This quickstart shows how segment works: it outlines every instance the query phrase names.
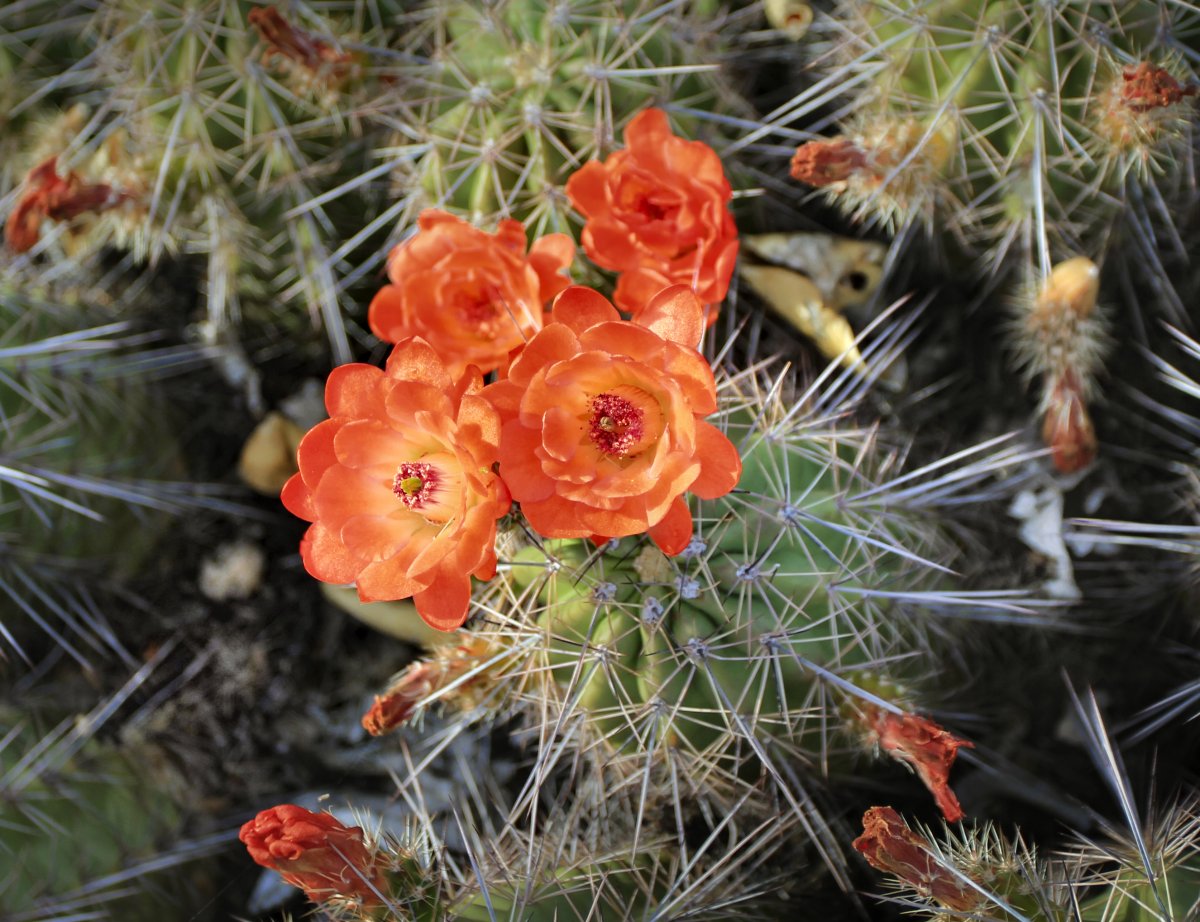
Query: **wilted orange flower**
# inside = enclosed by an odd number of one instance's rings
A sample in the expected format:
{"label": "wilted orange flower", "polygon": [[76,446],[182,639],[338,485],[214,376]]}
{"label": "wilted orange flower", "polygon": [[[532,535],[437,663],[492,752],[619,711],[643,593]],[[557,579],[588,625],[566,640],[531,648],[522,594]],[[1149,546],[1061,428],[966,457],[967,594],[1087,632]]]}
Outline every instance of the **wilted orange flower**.
{"label": "wilted orange flower", "polygon": [[485,374],[499,367],[543,326],[544,305],[570,284],[561,273],[574,259],[575,245],[567,234],[552,234],[535,241],[527,256],[524,226],[511,218],[501,221],[496,234],[489,234],[448,213],[428,210],[419,216],[419,233],[393,250],[388,259],[389,284],[375,296],[368,311],[371,330],[384,341],[395,342],[416,335],[428,340],[454,373],[473,363]]}
{"label": "wilted orange flower", "polygon": [[385,881],[376,855],[366,845],[361,827],[347,827],[330,814],[313,812],[293,804],[284,804],[263,811],[242,826],[239,836],[255,862],[262,866],[279,872],[286,882],[303,890],[312,902],[322,902],[337,898],[357,901],[365,907],[378,905]]}
{"label": "wilted orange flower", "polygon": [[348,79],[356,76],[361,68],[354,53],[338,51],[333,45],[310,32],[291,24],[276,7],[261,7],[250,10],[247,21],[254,27],[268,47],[263,56],[264,64],[278,59],[288,66],[297,65],[314,77],[336,88]]}
{"label": "wilted orange flower", "polygon": [[[373,736],[383,735],[405,724],[426,700],[436,692],[445,692],[453,686],[452,695],[459,703],[471,697],[472,687],[483,677],[479,670],[482,664],[496,656],[496,647],[481,636],[473,636],[451,649],[445,643],[433,651],[429,660],[413,662],[394,680],[382,696],[377,695],[373,705],[362,718],[362,727]],[[443,693],[443,700],[448,700],[450,696]]]}
{"label": "wilted orange flower", "polygon": [[473,575],[483,580],[494,576],[496,520],[507,512],[510,502],[503,484],[491,469],[497,458],[500,420],[494,408],[479,396],[483,378],[473,367],[455,381],[431,347],[419,338],[397,344],[383,370],[356,363],[335,368],[327,383],[326,402],[331,418],[317,425],[302,439],[298,451],[299,472],[287,482],[280,497],[288,510],[312,523],[300,550],[308,572],[320,580],[341,584],[355,582],[362,601],[392,600],[412,597],[420,617],[439,630],[454,630],[466,620]]}
{"label": "wilted orange flower", "polygon": [[793,156],[790,165],[790,174],[794,179],[816,187],[821,187],[845,181],[851,176],[869,167],[867,155],[848,138],[809,141],[799,146]]}
{"label": "wilted orange flower", "polygon": [[579,286],[568,288],[553,305],[552,322],[533,338],[509,370],[507,379],[488,386],[483,393],[500,411],[503,421],[500,472],[530,525],[542,535],[555,538],[618,537],[647,532],[664,554],[680,554],[692,536],[692,517],[682,495],[686,490],[706,499],[728,494],[740,478],[741,460],[730,440],[703,419],[717,409],[713,372],[696,349],[704,328],[701,302],[689,288],[675,285],[651,300],[636,322],[622,321],[613,306],[596,291]]}
{"label": "wilted orange flower", "polygon": [[1121,103],[1134,112],[1144,112],[1150,109],[1175,105],[1187,97],[1196,96],[1200,89],[1194,85],[1182,86],[1165,68],[1143,61],[1133,68],[1127,68],[1122,72]]}
{"label": "wilted orange flower", "polygon": [[10,249],[19,253],[27,251],[38,243],[41,221],[70,221],[88,212],[99,212],[114,207],[127,197],[105,184],[87,184],[73,171],[59,177],[57,170],[57,156],[52,156],[32,169],[26,177],[24,193],[5,224],[5,240]]}
{"label": "wilted orange flower", "polygon": [[590,161],[572,175],[564,188],[572,204],[587,220],[581,239],[588,257],[599,266],[621,273],[613,299],[618,307],[637,316],[660,290],[672,284],[689,285],[708,308],[708,323],[716,319],[715,307],[726,296],[738,251],[737,229],[728,208],[733,193],[717,154],[706,144],[673,136],[665,112],[649,108],[635,117],[625,129],[626,149],[611,154],[604,162]]}
{"label": "wilted orange flower", "polygon": [[930,842],[910,828],[892,807],[872,807],[863,816],[863,834],[852,843],[874,868],[893,875],[949,909],[967,913],[977,908],[985,897],[972,889],[938,859]]}
{"label": "wilted orange flower", "polygon": [[973,744],[954,736],[929,719],[908,713],[898,714],[873,705],[866,705],[862,712],[870,741],[892,758],[911,767],[934,797],[936,803],[946,819],[952,822],[961,820],[964,814],[958,801],[947,781],[959,748],[973,748]]}

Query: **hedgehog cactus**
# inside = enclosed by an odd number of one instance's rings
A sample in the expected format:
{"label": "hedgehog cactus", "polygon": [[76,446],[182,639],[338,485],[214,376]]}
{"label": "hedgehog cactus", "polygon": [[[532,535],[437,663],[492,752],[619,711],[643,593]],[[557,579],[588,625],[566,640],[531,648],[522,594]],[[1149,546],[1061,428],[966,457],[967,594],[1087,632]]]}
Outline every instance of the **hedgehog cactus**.
{"label": "hedgehog cactus", "polygon": [[792,164],[795,178],[824,189],[856,217],[893,228],[916,223],[946,231],[971,248],[987,249],[996,262],[1014,244],[1026,249],[1043,278],[1054,260],[1079,252],[1098,258],[1127,183],[1138,183],[1169,210],[1184,189],[1192,162],[1190,120],[1197,79],[1191,64],[1200,18],[1188,3],[1131,1],[1106,4],[913,3],[884,0],[848,0],[837,5],[827,25],[836,35],[832,72],[788,107],[794,115],[811,110],[832,83],[850,98],[838,117],[839,135],[801,145]]}
{"label": "hedgehog cactus", "polygon": [[[534,774],[538,784],[550,782],[557,769],[580,758],[594,766],[594,783],[583,772],[573,796],[602,812],[621,813],[607,801],[628,802],[639,825],[661,815],[688,816],[698,801],[706,813],[757,815],[767,807],[766,790],[786,800],[832,866],[840,865],[839,852],[806,789],[813,775],[850,767],[855,753],[880,752],[914,769],[949,818],[963,815],[947,781],[958,748],[966,744],[916,712],[921,707],[920,682],[930,651],[918,611],[923,605],[970,603],[970,596],[947,591],[945,539],[920,511],[905,508],[900,488],[882,482],[884,462],[872,433],[837,422],[844,408],[798,398],[787,375],[766,383],[747,373],[724,381],[720,426],[742,455],[743,473],[735,492],[694,505],[695,534],[683,554],[671,559],[643,536],[595,545],[573,539],[531,543],[517,531],[501,538],[503,579],[489,587],[478,601],[487,623],[404,672],[364,721],[372,732],[384,732],[435,705],[453,707],[469,719],[520,712],[540,745]],[[910,497],[924,493],[909,481]]]}

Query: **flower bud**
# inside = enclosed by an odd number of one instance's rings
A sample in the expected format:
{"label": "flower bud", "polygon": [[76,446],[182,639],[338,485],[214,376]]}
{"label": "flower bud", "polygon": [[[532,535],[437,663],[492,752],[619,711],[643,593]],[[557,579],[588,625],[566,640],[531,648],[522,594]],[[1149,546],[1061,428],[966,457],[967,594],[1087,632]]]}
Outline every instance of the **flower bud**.
{"label": "flower bud", "polygon": [[286,882],[303,890],[312,902],[324,902],[337,899],[356,902],[365,907],[378,905],[385,882],[378,855],[365,844],[362,828],[345,826],[329,813],[315,813],[295,805],[284,804],[261,812],[241,828],[239,838],[246,846],[252,858],[263,867],[278,871]]}

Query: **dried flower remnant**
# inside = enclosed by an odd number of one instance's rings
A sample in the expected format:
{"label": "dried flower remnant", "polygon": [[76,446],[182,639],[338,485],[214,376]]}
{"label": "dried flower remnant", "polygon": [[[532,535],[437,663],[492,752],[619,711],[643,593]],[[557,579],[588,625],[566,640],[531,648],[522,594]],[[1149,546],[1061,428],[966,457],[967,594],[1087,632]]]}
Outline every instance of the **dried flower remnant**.
{"label": "dried flower remnant", "polygon": [[441,701],[453,697],[457,704],[466,704],[462,699],[471,697],[482,676],[478,671],[486,661],[496,655],[496,646],[479,636],[471,636],[454,647],[442,646],[435,650],[430,659],[412,663],[398,676],[381,696],[376,696],[374,704],[362,718],[363,728],[373,736],[380,736],[397,729],[414,716],[420,706],[433,695],[442,692]]}
{"label": "dried flower remnant", "polygon": [[1120,98],[1122,104],[1133,112],[1144,112],[1156,108],[1163,108],[1177,104],[1185,98],[1196,96],[1200,91],[1200,87],[1193,85],[1183,86],[1163,67],[1143,61],[1133,68],[1127,68],[1123,71]]}
{"label": "dried flower remnant", "polygon": [[115,191],[111,186],[101,183],[94,184],[86,183],[74,170],[61,177],[57,170],[57,156],[52,156],[31,170],[25,179],[25,191],[5,225],[5,240],[10,249],[18,253],[26,252],[35,246],[40,236],[40,227],[43,220],[69,222],[86,213],[98,213],[114,207],[129,197],[125,194]]}
{"label": "dried flower remnant", "polygon": [[380,858],[366,843],[362,828],[346,826],[330,814],[313,812],[293,804],[284,804],[263,811],[242,826],[239,837],[255,862],[266,868],[278,871],[286,882],[303,890],[312,902],[347,901],[368,908],[378,905],[386,883]]}
{"label": "dried flower remnant", "polygon": [[929,840],[914,832],[892,807],[872,807],[863,816],[863,834],[852,843],[874,868],[894,876],[948,909],[968,914],[978,908],[984,898],[939,861]]}
{"label": "dried flower remnant", "polygon": [[1075,257],[1055,265],[1033,304],[1025,322],[1024,333],[1028,343],[1030,369],[1042,374],[1044,396],[1042,405],[1045,415],[1042,431],[1043,440],[1052,450],[1053,464],[1062,473],[1071,473],[1082,469],[1094,460],[1097,450],[1097,440],[1087,407],[1092,377],[1103,350],[1102,322],[1096,312],[1099,290],[1099,271],[1094,262],[1084,257]]}
{"label": "dried flower remnant", "polygon": [[274,7],[260,7],[249,11],[248,20],[268,46],[263,56],[263,64],[269,64],[276,60],[291,68],[296,65],[331,88],[338,88],[349,79],[356,77],[360,69],[358,59],[353,53],[340,51],[328,42],[291,23]]}
{"label": "dried flower remnant", "polygon": [[1094,461],[1098,448],[1098,443],[1093,425],[1078,381],[1072,372],[1066,371],[1055,383],[1049,394],[1042,432],[1043,441],[1051,448],[1051,457],[1056,469],[1063,473],[1073,473],[1083,469]]}
{"label": "dried flower remnant", "polygon": [[362,601],[394,600],[412,597],[418,614],[435,629],[452,631],[466,621],[473,577],[489,580],[495,573],[496,522],[509,508],[508,492],[492,469],[496,459],[501,424],[493,407],[478,395],[483,381],[475,367],[454,379],[431,347],[419,338],[397,344],[384,370],[356,363],[334,369],[326,385],[326,403],[331,418],[317,425],[303,439],[298,450],[299,472],[286,483],[280,498],[289,511],[313,523],[300,547],[306,570],[316,578],[339,585],[354,582]]}
{"label": "dried flower remnant", "polygon": [[849,139],[835,138],[828,140],[819,140],[807,142],[798,147],[791,160],[790,173],[793,179],[817,187],[822,187],[844,182],[854,175],[869,170],[869,162],[866,153]]}
{"label": "dried flower remnant", "polygon": [[594,290],[578,286],[567,289],[554,303],[551,322],[533,338],[509,370],[507,379],[489,385],[483,393],[498,409],[504,422],[501,438],[500,473],[533,530],[549,538],[620,537],[646,533],[666,555],[681,553],[693,536],[692,515],[682,495],[687,491],[709,500],[729,493],[741,475],[741,459],[729,439],[704,418],[718,409],[712,369],[696,349],[704,331],[703,308],[697,295],[684,285],[666,289],[648,304],[637,322],[622,321],[610,302]]}
{"label": "dried flower remnant", "polygon": [[962,820],[964,813],[947,780],[960,748],[973,748],[973,744],[956,737],[929,719],[908,713],[897,713],[869,704],[861,708],[860,719],[867,732],[868,741],[892,758],[909,766],[933,795],[936,803],[945,818],[952,822]]}

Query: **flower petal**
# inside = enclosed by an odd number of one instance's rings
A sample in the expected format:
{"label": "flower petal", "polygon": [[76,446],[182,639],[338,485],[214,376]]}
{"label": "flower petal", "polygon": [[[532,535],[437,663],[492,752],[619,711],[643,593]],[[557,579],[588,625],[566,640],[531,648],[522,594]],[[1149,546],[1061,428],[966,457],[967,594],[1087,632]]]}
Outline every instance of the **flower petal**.
{"label": "flower petal", "polygon": [[471,577],[465,574],[439,573],[438,577],[429,587],[413,595],[413,600],[418,613],[426,623],[438,630],[451,631],[461,626],[467,620],[471,594]]}
{"label": "flower petal", "polygon": [[704,420],[696,420],[696,451],[701,463],[701,473],[688,489],[702,499],[714,499],[728,494],[737,484],[741,476],[742,464],[737,449],[722,432]]}
{"label": "flower petal", "polygon": [[649,528],[648,533],[655,545],[666,555],[673,556],[680,554],[685,550],[692,539],[694,529],[692,516],[685,501],[680,497],[675,497],[664,518]]}

